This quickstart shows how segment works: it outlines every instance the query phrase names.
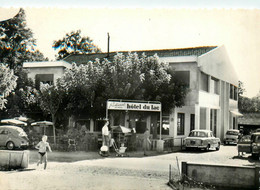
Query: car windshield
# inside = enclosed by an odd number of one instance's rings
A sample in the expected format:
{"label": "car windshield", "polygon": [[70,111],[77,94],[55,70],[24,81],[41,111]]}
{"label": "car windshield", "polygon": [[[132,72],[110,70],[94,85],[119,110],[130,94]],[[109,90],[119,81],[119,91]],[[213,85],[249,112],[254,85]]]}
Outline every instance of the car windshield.
{"label": "car windshield", "polygon": [[251,142],[251,136],[249,135],[245,135],[247,136],[243,136],[240,140],[240,142]]}
{"label": "car windshield", "polygon": [[207,136],[206,132],[198,131],[192,131],[189,135],[189,137],[207,137]]}
{"label": "car windshield", "polygon": [[258,135],[252,135],[251,139],[252,139],[253,142],[258,143],[260,142],[260,136]]}
{"label": "car windshield", "polygon": [[236,131],[227,131],[226,134],[229,135],[238,135],[240,133]]}

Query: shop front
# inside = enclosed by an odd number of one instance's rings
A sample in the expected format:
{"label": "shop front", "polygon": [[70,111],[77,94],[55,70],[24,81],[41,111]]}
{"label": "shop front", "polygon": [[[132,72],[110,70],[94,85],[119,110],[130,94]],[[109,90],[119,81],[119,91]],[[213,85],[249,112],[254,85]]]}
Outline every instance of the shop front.
{"label": "shop front", "polygon": [[152,148],[155,148],[155,146],[158,142],[156,141],[161,140],[162,134],[162,126],[162,107],[160,102],[154,101],[147,101],[125,100],[111,99],[107,101],[106,117],[109,118],[111,126],[123,126],[131,130],[131,134],[127,140],[127,144],[130,150],[134,150],[142,148],[143,134],[147,128],[150,132],[150,136],[152,143]]}

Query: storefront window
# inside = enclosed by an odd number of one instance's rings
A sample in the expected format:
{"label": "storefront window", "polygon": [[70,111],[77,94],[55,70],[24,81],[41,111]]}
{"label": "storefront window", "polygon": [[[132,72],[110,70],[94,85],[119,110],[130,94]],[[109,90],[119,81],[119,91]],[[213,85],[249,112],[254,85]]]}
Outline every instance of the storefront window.
{"label": "storefront window", "polygon": [[178,113],[177,122],[177,135],[184,135],[184,127],[185,127],[184,123],[185,119],[185,114],[183,113]]}
{"label": "storefront window", "polygon": [[[162,116],[162,129],[161,134],[164,135],[169,135],[169,129],[170,125],[169,120],[169,116]],[[157,134],[160,134],[160,121],[158,121]]]}
{"label": "storefront window", "polygon": [[146,120],[144,119],[136,119],[136,133],[144,133],[146,129],[147,125],[146,127]]}

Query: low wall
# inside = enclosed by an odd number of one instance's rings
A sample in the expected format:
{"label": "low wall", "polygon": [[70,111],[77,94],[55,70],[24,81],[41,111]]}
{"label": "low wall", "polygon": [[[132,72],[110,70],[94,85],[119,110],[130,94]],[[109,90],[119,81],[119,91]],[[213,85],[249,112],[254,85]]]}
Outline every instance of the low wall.
{"label": "low wall", "polygon": [[182,172],[184,180],[189,179],[191,179],[197,182],[201,182],[205,184],[213,185],[219,187],[231,188],[248,189],[258,189],[259,187],[259,173],[260,169],[259,167],[243,166],[236,166],[208,164],[200,164],[194,163],[182,162]]}
{"label": "low wall", "polygon": [[28,150],[22,151],[16,151],[0,150],[0,170],[17,169],[23,169],[28,167],[29,163],[29,152]]}

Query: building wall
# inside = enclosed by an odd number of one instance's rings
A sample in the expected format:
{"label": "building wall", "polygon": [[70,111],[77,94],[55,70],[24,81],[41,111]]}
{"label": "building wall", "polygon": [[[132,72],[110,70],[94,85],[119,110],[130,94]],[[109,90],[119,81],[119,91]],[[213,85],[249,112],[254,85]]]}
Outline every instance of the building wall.
{"label": "building wall", "polygon": [[[189,135],[190,129],[190,114],[195,114],[195,129],[210,129],[210,125],[214,122],[211,118],[211,110],[216,110],[213,115],[217,114],[214,118],[216,125],[216,136],[223,140],[226,130],[233,127],[233,122],[237,123],[237,116],[231,113],[230,110],[237,109],[237,100],[230,99],[230,84],[237,85],[238,79],[224,47],[220,47],[197,58],[193,56],[167,58],[161,59],[170,64],[171,68],[177,71],[190,71],[190,91],[186,98],[185,105],[181,108],[175,108],[170,116],[170,136],[175,137],[175,145],[181,145],[181,139]],[[177,117],[178,113],[185,113],[185,135],[177,135]],[[206,91],[201,89],[203,84],[207,84]],[[207,83],[203,83],[206,77],[202,77],[202,73],[206,74]]]}
{"label": "building wall", "polygon": [[[190,124],[191,114],[195,114],[195,107],[193,106],[184,106],[180,108],[175,108],[173,112],[171,113],[170,118],[170,136],[174,137],[174,144],[177,146],[181,145],[181,141],[186,137],[189,135],[190,131]],[[185,118],[184,125],[185,125],[184,130],[184,135],[177,135],[177,117],[178,113],[183,113],[185,114]]]}
{"label": "building wall", "polygon": [[30,72],[28,72],[28,77],[32,79],[33,79],[34,83],[35,81],[35,76],[38,74],[53,74],[54,78],[54,85],[56,84],[56,80],[59,78],[61,78],[64,73],[64,68],[61,67],[57,68],[44,67],[42,68],[28,68],[26,69]]}

